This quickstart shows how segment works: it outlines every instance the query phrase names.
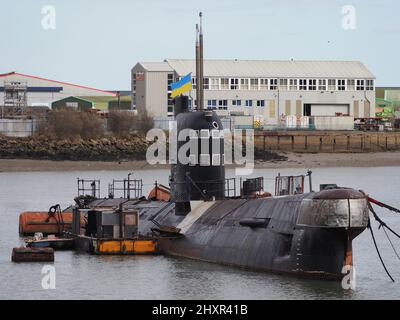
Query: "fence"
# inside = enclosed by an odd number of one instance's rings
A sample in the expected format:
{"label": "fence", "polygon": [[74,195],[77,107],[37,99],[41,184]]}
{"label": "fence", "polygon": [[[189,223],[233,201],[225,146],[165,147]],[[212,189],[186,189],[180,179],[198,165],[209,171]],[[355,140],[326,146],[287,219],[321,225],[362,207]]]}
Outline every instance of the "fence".
{"label": "fence", "polygon": [[0,119],[0,134],[11,137],[26,137],[31,136],[34,132],[36,128],[36,120],[30,119]]}
{"label": "fence", "polygon": [[255,131],[255,146],[259,152],[263,151],[264,153],[269,150],[277,151],[310,152],[374,152],[383,151],[400,150],[400,132],[320,132],[316,131],[294,132],[275,132]]}

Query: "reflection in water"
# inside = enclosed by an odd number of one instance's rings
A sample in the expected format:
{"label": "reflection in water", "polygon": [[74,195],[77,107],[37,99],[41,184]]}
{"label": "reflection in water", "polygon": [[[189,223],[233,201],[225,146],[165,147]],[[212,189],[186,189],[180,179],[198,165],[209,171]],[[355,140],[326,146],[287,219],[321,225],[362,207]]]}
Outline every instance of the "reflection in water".
{"label": "reflection in water", "polygon": [[[71,252],[56,252],[56,290],[43,290],[41,286],[43,263],[10,263],[11,248],[23,244],[18,237],[18,216],[20,212],[28,210],[47,210],[49,206],[59,202],[63,208],[69,205],[76,194],[76,178],[101,179],[103,187],[114,178],[119,179],[125,178],[128,172],[50,172],[0,173],[0,279],[1,285],[0,298],[45,299],[243,299],[367,299],[400,298],[399,282],[391,283],[384,273],[372,244],[369,233],[365,232],[354,241],[354,255],[357,277],[357,286],[355,291],[344,291],[339,282],[323,281],[296,278],[289,276],[255,272],[186,259],[160,256],[93,256]],[[333,168],[313,169],[314,189],[318,189],[319,183],[330,183],[362,189],[379,199],[396,207],[400,207],[400,168]],[[400,280],[399,262],[396,258],[383,232],[374,224],[377,241],[388,268],[396,280]],[[152,188],[155,179],[167,185],[169,174],[168,170],[136,171],[144,181],[144,195]],[[377,209],[379,215],[396,230],[400,232],[400,215],[394,215],[382,209]],[[276,170],[264,169],[255,171],[253,177],[264,175],[267,190],[273,190],[273,182]],[[298,174],[305,173],[298,169],[279,170],[283,174]],[[400,242],[393,238],[394,245],[400,249]],[[227,177],[233,176],[233,172],[228,170]],[[107,195],[105,188],[102,195]]]}

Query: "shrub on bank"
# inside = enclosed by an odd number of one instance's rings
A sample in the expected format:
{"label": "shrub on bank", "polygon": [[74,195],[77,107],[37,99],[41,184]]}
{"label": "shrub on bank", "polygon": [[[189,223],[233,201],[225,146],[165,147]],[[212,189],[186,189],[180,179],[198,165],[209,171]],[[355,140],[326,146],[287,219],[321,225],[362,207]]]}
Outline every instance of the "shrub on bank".
{"label": "shrub on bank", "polygon": [[113,110],[109,112],[107,122],[98,115],[94,113],[77,111],[69,109],[61,109],[59,110],[53,110],[48,112],[45,117],[38,119],[36,130],[36,136],[44,136],[55,140],[66,139],[95,139],[110,135],[122,138],[127,137],[134,132],[144,136],[148,131],[154,127],[154,120],[146,113],[135,114],[129,111],[119,110]]}
{"label": "shrub on bank", "polygon": [[51,111],[48,115],[47,119],[40,122],[37,129],[37,135],[58,139],[76,139],[80,138],[85,139],[95,139],[104,136],[104,130],[102,120],[96,115],[91,113],[74,111],[74,110],[63,109],[61,110]]}
{"label": "shrub on bank", "polygon": [[133,113],[126,111],[110,111],[108,116],[107,127],[108,125],[108,130],[113,134],[119,137],[123,137],[128,135],[133,129],[135,124],[136,117]]}
{"label": "shrub on bank", "polygon": [[108,130],[113,134],[119,137],[125,137],[134,132],[144,135],[151,129],[154,127],[154,122],[153,118],[148,115],[147,112],[144,112],[137,114],[128,111],[118,110],[110,111],[108,118]]}

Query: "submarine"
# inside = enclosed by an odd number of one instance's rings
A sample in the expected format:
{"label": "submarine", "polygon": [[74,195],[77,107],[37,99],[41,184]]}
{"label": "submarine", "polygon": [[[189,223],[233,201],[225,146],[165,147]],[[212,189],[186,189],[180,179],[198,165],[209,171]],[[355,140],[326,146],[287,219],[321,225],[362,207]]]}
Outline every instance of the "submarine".
{"label": "submarine", "polygon": [[[143,197],[140,186],[129,191],[134,197],[117,197],[113,194],[103,199],[81,195],[75,199],[77,204],[72,211],[72,234],[76,236],[76,250],[84,252],[93,252],[94,245],[99,239],[131,237],[146,239],[156,239],[158,254],[187,258],[259,271],[287,274],[303,277],[337,280],[341,280],[353,263],[352,241],[367,228],[369,219],[368,196],[361,191],[329,185],[318,191],[304,192],[304,176],[286,177],[277,175],[274,195],[264,191],[264,177],[248,178],[240,183],[240,194],[236,195],[236,185],[228,186],[237,178],[226,178],[224,161],[212,161],[207,165],[202,164],[202,158],[223,159],[223,139],[220,139],[221,146],[218,154],[214,153],[217,148],[209,148],[209,155],[199,154],[193,163],[177,163],[171,166],[170,179],[170,188],[156,184],[148,197]],[[205,110],[189,110],[187,97],[181,96],[176,99],[176,117],[178,133],[186,129],[202,132],[209,131],[207,143],[215,143],[212,132],[223,127],[216,112]],[[136,233],[128,236],[122,231],[121,217],[129,213],[136,213],[138,222]],[[109,218],[103,216],[111,209],[115,210],[110,214],[115,217],[114,229],[110,228]],[[141,180],[132,180],[127,184],[141,185]],[[184,141],[177,141],[177,148],[181,147]],[[204,144],[204,139],[199,139],[199,144]]]}
{"label": "submarine", "polygon": [[[250,178],[239,182],[240,194],[236,195],[236,178],[225,178],[225,148],[222,121],[214,110],[204,110],[204,88],[198,84],[196,88],[197,104],[190,109],[188,97],[182,95],[175,98],[176,144],[178,151],[190,140],[178,140],[180,133],[188,130],[195,133],[200,153],[188,154],[189,162],[181,161],[178,156],[175,163],[171,165],[169,188],[156,184],[148,197],[142,197],[141,180],[124,180],[124,197],[115,197],[113,186],[108,198],[101,199],[96,194],[96,180],[91,183],[94,188],[91,196],[83,194],[75,200],[76,204],[72,209],[72,226],[69,235],[74,238],[76,250],[87,252],[102,251],[97,243],[109,239],[115,251],[123,254],[129,251],[127,239],[141,240],[142,252],[156,252],[167,255],[187,258],[259,271],[289,274],[299,276],[339,280],[343,278],[346,268],[353,265],[352,241],[367,228],[369,220],[368,198],[362,191],[331,185],[318,191],[304,192],[304,177],[276,177],[275,195],[264,192],[264,177]],[[200,28],[196,28],[196,84],[203,83],[203,37],[200,19]],[[132,242],[129,246],[135,251],[136,243]]]}
{"label": "submarine", "polygon": [[[214,110],[204,110],[204,87],[199,85],[196,88],[197,105],[190,109],[188,97],[181,95],[175,98],[174,112],[176,123],[176,146],[179,151],[189,140],[180,141],[177,137],[185,130],[191,130],[199,139],[197,140],[199,152],[195,154],[187,154],[190,162],[183,162],[177,156],[176,163],[171,165],[170,188],[160,196],[160,190],[157,185],[149,197],[136,199],[116,198],[93,200],[88,206],[92,208],[107,207],[120,208],[121,212],[125,210],[137,212],[139,220],[138,233],[142,235],[156,236],[158,249],[163,254],[182,257],[261,271],[293,274],[298,276],[315,277],[326,279],[341,279],[344,275],[344,267],[353,266],[352,241],[367,228],[369,214],[367,196],[362,192],[349,188],[341,188],[334,185],[319,191],[304,193],[304,176],[297,181],[295,177],[277,177],[275,196],[263,191],[263,177],[248,179],[240,183],[240,196],[236,194],[236,179],[225,177],[225,155],[223,134],[217,134],[223,130],[222,122]],[[200,13],[200,29],[196,24],[196,84],[203,83],[203,38]],[[89,248],[87,242],[81,240],[81,246],[85,251]],[[208,145],[206,153],[200,148]]]}
{"label": "submarine", "polygon": [[[240,186],[241,191],[239,196],[227,196],[229,190],[223,163],[206,165],[200,165],[202,153],[195,164],[183,164],[179,162],[171,168],[170,186],[172,199],[153,210],[140,210],[140,232],[144,234],[155,231],[159,233],[158,243],[161,252],[165,254],[255,270],[331,279],[343,279],[344,267],[353,266],[352,240],[367,228],[369,214],[367,197],[364,193],[350,188],[340,188],[335,186],[316,192],[303,193],[304,180],[300,180],[299,186],[292,182],[292,186],[284,183],[286,177],[277,177],[278,196],[273,196],[263,191],[263,177],[247,179]],[[179,97],[176,102],[180,111],[176,116],[178,132],[185,129],[210,131],[210,145],[216,125],[221,128],[221,123],[216,113],[208,111],[188,111],[186,97]],[[222,146],[220,155],[210,152],[209,159],[223,159]],[[169,226],[166,230],[154,226]],[[169,231],[171,227],[176,228],[174,232]]]}
{"label": "submarine", "polygon": [[[342,279],[344,266],[353,266],[352,240],[367,228],[369,212],[366,195],[354,189],[335,187],[317,192],[297,193],[294,187],[290,195],[281,187],[276,196],[257,196],[263,189],[262,178],[248,179],[240,186],[241,192],[239,197],[227,198],[227,181],[223,162],[206,165],[200,163],[205,154],[200,154],[193,164],[184,164],[179,161],[171,169],[171,202],[163,210],[141,216],[141,232],[149,232],[155,225],[151,222],[156,220],[159,225],[173,226],[179,229],[180,236],[172,236],[160,237],[159,244],[162,252],[166,254],[256,270],[295,274],[301,276]],[[177,97],[175,101],[175,117],[177,124],[177,136],[183,129],[189,129],[199,132],[209,131],[209,143],[212,144],[212,131],[223,129],[220,119],[214,111],[204,110],[204,94],[202,86],[196,86],[198,105],[197,110],[189,110],[187,96]],[[203,83],[203,38],[200,13],[200,31],[196,26],[196,83]],[[216,149],[210,147],[209,159],[224,159],[223,140],[218,154],[212,151]],[[183,142],[177,141],[178,150]]]}

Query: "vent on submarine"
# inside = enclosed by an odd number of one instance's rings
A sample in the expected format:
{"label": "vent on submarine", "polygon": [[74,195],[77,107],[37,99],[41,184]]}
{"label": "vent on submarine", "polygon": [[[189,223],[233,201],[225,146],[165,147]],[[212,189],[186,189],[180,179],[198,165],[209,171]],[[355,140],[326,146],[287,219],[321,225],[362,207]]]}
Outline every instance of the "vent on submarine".
{"label": "vent on submarine", "polygon": [[195,200],[223,199],[225,194],[224,142],[222,129],[222,123],[216,113],[211,111],[188,111],[188,97],[184,96],[180,96],[175,99],[175,110],[177,150],[176,164],[171,167],[171,183],[172,199],[176,204],[178,208],[188,206],[188,202]]}

